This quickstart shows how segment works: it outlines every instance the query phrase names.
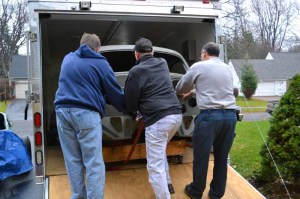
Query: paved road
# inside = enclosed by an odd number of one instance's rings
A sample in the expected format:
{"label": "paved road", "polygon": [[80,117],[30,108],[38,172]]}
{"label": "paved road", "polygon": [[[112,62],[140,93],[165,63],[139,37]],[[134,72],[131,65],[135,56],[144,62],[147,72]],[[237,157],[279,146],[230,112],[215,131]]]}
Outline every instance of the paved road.
{"label": "paved road", "polygon": [[254,99],[258,99],[266,101],[273,100],[280,100],[281,97],[279,96],[264,96],[266,97],[262,96],[253,96]]}
{"label": "paved road", "polygon": [[269,113],[265,112],[258,112],[254,113],[243,113],[244,115],[243,121],[251,121],[266,120],[270,118],[272,116]]}

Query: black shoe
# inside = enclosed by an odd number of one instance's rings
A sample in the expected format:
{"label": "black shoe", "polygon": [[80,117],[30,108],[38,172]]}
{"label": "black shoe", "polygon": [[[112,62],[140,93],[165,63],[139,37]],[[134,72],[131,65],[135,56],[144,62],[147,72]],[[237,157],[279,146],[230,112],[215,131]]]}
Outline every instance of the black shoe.
{"label": "black shoe", "polygon": [[197,197],[192,195],[191,190],[190,184],[186,185],[186,186],[184,190],[185,194],[192,199],[200,199],[203,197]]}
{"label": "black shoe", "polygon": [[172,194],[176,193],[175,192],[174,188],[173,188],[172,184],[168,184],[169,193]]}
{"label": "black shoe", "polygon": [[213,196],[209,191],[208,195],[210,199],[221,199],[218,197]]}

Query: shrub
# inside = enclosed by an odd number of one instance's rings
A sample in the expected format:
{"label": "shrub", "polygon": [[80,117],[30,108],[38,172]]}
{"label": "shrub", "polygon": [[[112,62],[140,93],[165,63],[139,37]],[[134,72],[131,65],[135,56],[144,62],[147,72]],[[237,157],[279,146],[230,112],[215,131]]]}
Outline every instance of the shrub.
{"label": "shrub", "polygon": [[[270,151],[277,165],[280,172],[285,180],[288,180],[296,184],[300,182],[300,75],[298,74],[292,79],[288,90],[282,97],[277,107],[273,113],[273,116],[270,121],[270,128],[268,132],[268,136],[266,141]],[[262,157],[262,169],[259,175],[257,175],[258,179],[264,181],[269,181],[273,180],[278,177],[275,167],[267,149],[266,146],[262,146],[260,153]]]}
{"label": "shrub", "polygon": [[258,83],[257,76],[253,67],[254,66],[248,63],[246,63],[240,67],[242,72],[241,77],[242,80],[241,87],[242,92],[247,99],[250,99],[255,93],[257,86]]}
{"label": "shrub", "polygon": [[0,101],[11,99],[15,98],[15,83],[13,80],[9,86],[9,82],[8,79],[0,79]]}

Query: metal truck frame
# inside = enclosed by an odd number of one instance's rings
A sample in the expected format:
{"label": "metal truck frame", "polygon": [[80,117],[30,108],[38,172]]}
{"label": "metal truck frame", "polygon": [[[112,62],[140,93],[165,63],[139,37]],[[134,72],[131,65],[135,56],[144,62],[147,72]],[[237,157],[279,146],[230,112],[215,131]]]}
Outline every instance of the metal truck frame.
{"label": "metal truck frame", "polygon": [[[41,184],[45,183],[45,150],[49,142],[47,139],[47,134],[49,130],[51,115],[54,109],[53,101],[57,83],[60,65],[63,56],[71,51],[75,51],[79,45],[79,37],[85,32],[92,32],[99,35],[103,45],[133,44],[137,37],[142,36],[149,38],[154,45],[175,50],[183,55],[189,64],[199,60],[201,48],[206,42],[212,41],[218,43],[222,50],[221,38],[222,36],[220,18],[220,12],[221,6],[219,0],[192,0],[188,1],[180,0],[146,0],[142,1],[134,0],[105,0],[79,1],[73,0],[69,1],[57,0],[29,0],[28,4],[29,10],[28,56],[28,69],[29,79],[28,90],[26,93],[27,103],[32,106],[33,118],[33,122],[32,126],[34,135],[33,150],[33,162],[35,166],[36,178],[36,183]],[[220,57],[225,56],[222,52]]]}

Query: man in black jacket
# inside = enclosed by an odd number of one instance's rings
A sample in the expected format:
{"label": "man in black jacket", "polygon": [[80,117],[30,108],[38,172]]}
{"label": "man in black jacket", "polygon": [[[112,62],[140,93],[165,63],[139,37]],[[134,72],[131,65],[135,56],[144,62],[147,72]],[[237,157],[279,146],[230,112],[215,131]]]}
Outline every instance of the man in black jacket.
{"label": "man in black jacket", "polygon": [[166,148],[167,144],[177,131],[181,124],[182,118],[182,109],[174,89],[166,60],[162,58],[157,58],[153,57],[153,50],[151,41],[144,38],[142,38],[135,42],[135,52],[136,64],[129,72],[125,87],[125,102],[127,110],[131,112],[138,111],[141,115],[145,125],[145,137],[147,156],[147,168],[149,175],[149,180],[154,190],[157,199],[170,199],[170,193],[174,193],[169,174],[169,169],[166,154]]}

